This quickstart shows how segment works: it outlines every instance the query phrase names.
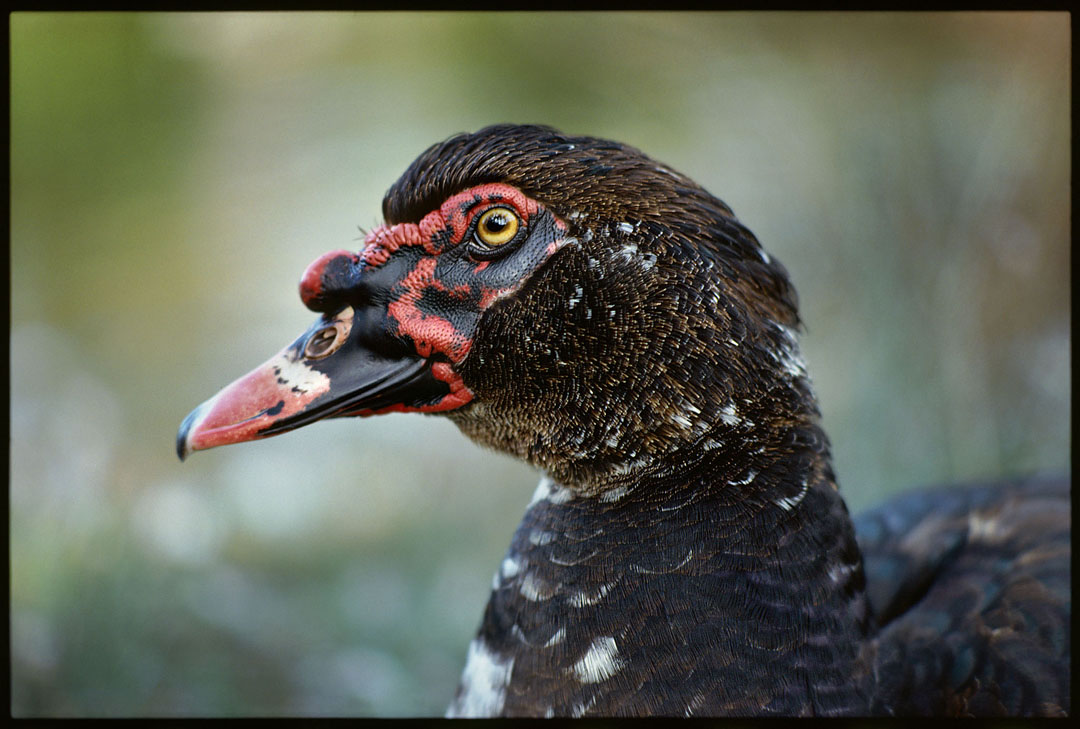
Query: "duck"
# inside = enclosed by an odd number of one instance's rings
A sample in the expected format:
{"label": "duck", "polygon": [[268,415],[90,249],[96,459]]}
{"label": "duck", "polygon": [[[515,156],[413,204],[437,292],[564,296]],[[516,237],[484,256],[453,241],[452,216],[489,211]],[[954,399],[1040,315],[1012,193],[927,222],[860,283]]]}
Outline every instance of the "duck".
{"label": "duck", "polygon": [[531,464],[543,474],[500,566],[447,716],[782,716],[1067,715],[1070,710],[1070,477],[1033,476],[910,491],[852,519],[841,496],[820,411],[798,340],[802,325],[790,275],[724,203],[687,176],[630,146],[535,125],[498,124],[432,144],[391,185],[382,202],[383,224],[367,233],[360,251],[334,250],[315,259],[300,279],[300,299],[319,317],[293,343],[192,411],[178,429],[177,454],[279,435],[325,418],[421,413],[449,418],[471,440]]}

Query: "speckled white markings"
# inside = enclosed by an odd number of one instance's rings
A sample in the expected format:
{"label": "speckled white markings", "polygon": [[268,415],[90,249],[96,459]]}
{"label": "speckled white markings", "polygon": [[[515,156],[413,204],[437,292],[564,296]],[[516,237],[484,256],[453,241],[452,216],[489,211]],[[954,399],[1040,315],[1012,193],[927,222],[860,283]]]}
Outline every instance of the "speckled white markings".
{"label": "speckled white markings", "polygon": [[506,556],[502,562],[499,568],[493,576],[492,585],[492,591],[497,590],[514,577],[521,571],[522,566],[514,556]]}
{"label": "speckled white markings", "polygon": [[461,682],[462,691],[446,711],[446,718],[465,717],[481,717],[497,715],[503,708],[505,702],[506,688],[509,682],[514,662],[514,657],[503,658],[491,650],[480,638],[476,638],[469,645],[468,655]]}
{"label": "speckled white markings", "polygon": [[528,508],[541,501],[547,500],[554,482],[550,477],[544,475],[541,478],[526,508]]}
{"label": "speckled white markings", "polygon": [[789,511],[799,504],[805,497],[808,490],[808,482],[806,478],[804,478],[799,492],[794,497],[786,497],[786,496],[776,500],[776,504],[786,511]]}
{"label": "speckled white markings", "polygon": [[997,534],[1000,524],[998,519],[994,517],[985,517],[976,510],[969,515],[968,522],[969,540],[974,541],[993,541]]}
{"label": "speckled white markings", "polygon": [[575,284],[575,292],[573,296],[568,300],[569,308],[572,309],[582,300],[583,294],[583,289],[579,284]]}
{"label": "speckled white markings", "polygon": [[608,593],[615,583],[613,582],[602,584],[595,592],[579,592],[567,598],[567,603],[576,608],[581,608],[595,604],[601,601]]}
{"label": "speckled white markings", "polygon": [[736,425],[740,423],[741,419],[733,403],[728,403],[719,411],[719,415],[722,422],[728,425]]}
{"label": "speckled white markings", "polygon": [[[691,561],[694,555],[694,550],[691,549],[680,563],[676,565],[662,567],[659,569],[651,569],[635,564],[630,564],[631,571],[641,574],[666,574],[682,568]],[[667,510],[673,510],[680,507],[675,507]]]}
{"label": "speckled white markings", "polygon": [[588,649],[579,661],[572,666],[571,670],[581,683],[597,683],[606,679],[618,672],[626,663],[619,657],[617,645],[613,637],[600,637],[593,640]]}
{"label": "speckled white markings", "polygon": [[827,574],[830,580],[833,584],[839,584],[855,571],[856,565],[852,564],[838,564],[830,567]]}
{"label": "speckled white markings", "polygon": [[526,509],[541,501],[550,501],[553,503],[565,503],[573,498],[573,491],[563,486],[560,486],[553,481],[551,476],[544,476],[540,477],[540,482],[537,486],[537,490],[532,491],[532,498],[530,499]]}
{"label": "speckled white markings", "polygon": [[[636,263],[642,270],[647,271],[653,268],[656,264],[657,260],[657,256],[652,253],[641,253],[636,243],[628,243],[623,245],[620,249],[611,254],[612,258],[624,264]],[[630,232],[635,229],[627,223],[621,223],[618,228],[624,232]]]}
{"label": "speckled white markings", "polygon": [[771,353],[787,374],[793,379],[807,376],[806,366],[800,351],[796,333],[789,327],[781,325],[777,327],[781,333],[783,339],[778,352]]}
{"label": "speckled white markings", "polygon": [[551,647],[561,642],[565,638],[566,632],[565,628],[559,628],[543,646],[546,648]]}
{"label": "speckled white markings", "polygon": [[542,546],[547,544],[554,540],[556,535],[552,532],[534,529],[530,531],[529,538],[530,545]]}
{"label": "speckled white markings", "polygon": [[[648,456],[638,457],[636,452],[632,452],[630,460],[625,461],[613,464],[610,468],[611,472],[618,475],[623,475],[638,470],[652,462]],[[611,499],[602,499],[608,501],[618,500],[614,495]]]}
{"label": "speckled white markings", "polygon": [[557,484],[552,481],[546,500],[552,503],[557,504],[565,503],[573,498],[573,492],[569,489]]}
{"label": "speckled white markings", "polygon": [[684,711],[684,717],[692,717],[698,708],[704,702],[705,694],[701,692],[697,692],[689,703]]}
{"label": "speckled white markings", "polygon": [[519,593],[528,600],[534,602],[549,599],[554,592],[552,588],[547,582],[531,573],[526,573],[521,581],[519,588]]}
{"label": "speckled white markings", "polygon": [[603,492],[600,497],[600,501],[607,503],[612,503],[619,500],[628,493],[629,489],[625,486],[619,486],[621,487],[616,487]]}
{"label": "speckled white markings", "polygon": [[684,428],[687,429],[691,428],[693,424],[691,420],[681,413],[672,415],[672,420]]}
{"label": "speckled white markings", "polygon": [[594,694],[589,700],[588,702],[579,702],[574,705],[571,710],[571,716],[577,718],[585,715],[585,713],[596,703],[596,695]]}
{"label": "speckled white markings", "polygon": [[[620,222],[617,227],[621,232],[626,233],[631,233],[635,230],[633,224],[626,222]],[[636,252],[636,246],[633,247],[634,252]]]}
{"label": "speckled white markings", "polygon": [[520,565],[514,558],[507,556],[501,564],[499,573],[502,579],[511,579],[519,573],[520,569]]}
{"label": "speckled white markings", "polygon": [[709,423],[701,418],[701,409],[688,400],[683,399],[680,404],[681,412],[674,414],[670,416],[670,421],[682,428],[691,431],[696,435],[704,434],[709,428]]}
{"label": "speckled white markings", "polygon": [[758,471],[754,469],[748,469],[747,473],[743,479],[730,481],[728,483],[733,486],[738,485],[744,485],[749,483],[753,481],[758,473]]}

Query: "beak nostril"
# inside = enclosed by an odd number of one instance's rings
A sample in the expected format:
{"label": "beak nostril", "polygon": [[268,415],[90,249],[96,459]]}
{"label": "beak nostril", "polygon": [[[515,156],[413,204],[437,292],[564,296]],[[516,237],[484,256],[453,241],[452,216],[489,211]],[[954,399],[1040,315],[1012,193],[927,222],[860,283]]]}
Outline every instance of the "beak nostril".
{"label": "beak nostril", "polygon": [[340,311],[335,319],[315,331],[308,339],[304,347],[304,356],[308,359],[321,359],[327,357],[337,351],[344,343],[350,334],[354,312],[350,306]]}
{"label": "beak nostril", "polygon": [[327,356],[333,349],[338,336],[338,331],[336,327],[330,326],[316,332],[309,340],[305,348],[305,356],[312,359],[317,359]]}

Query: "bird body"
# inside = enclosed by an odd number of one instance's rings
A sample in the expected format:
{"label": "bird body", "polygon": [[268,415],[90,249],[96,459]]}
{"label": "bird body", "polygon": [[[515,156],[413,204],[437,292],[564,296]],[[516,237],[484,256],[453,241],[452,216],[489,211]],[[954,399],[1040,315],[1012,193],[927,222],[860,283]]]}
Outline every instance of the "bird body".
{"label": "bird body", "polygon": [[471,439],[531,463],[545,474],[501,564],[449,716],[1055,714],[1069,711],[1069,481],[1030,481],[921,493],[885,505],[853,525],[837,486],[815,396],[799,349],[797,301],[785,270],[719,200],[680,173],[625,145],[532,126],[498,125],[438,143],[422,154],[389,190],[382,205],[386,224],[369,233],[361,252],[333,251],[310,265],[301,282],[301,299],[322,316],[293,345],[195,410],[180,429],[179,453],[273,435],[325,417],[416,411],[448,416]]}

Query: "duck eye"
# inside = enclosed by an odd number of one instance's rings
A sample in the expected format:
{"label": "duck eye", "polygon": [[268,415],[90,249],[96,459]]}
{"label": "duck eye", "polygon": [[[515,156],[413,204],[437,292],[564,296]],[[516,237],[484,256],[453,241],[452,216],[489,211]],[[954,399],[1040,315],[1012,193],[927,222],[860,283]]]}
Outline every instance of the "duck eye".
{"label": "duck eye", "polygon": [[318,330],[309,338],[303,354],[310,359],[319,359],[328,356],[338,349],[345,340],[344,329],[340,322],[335,322]]}
{"label": "duck eye", "polygon": [[498,247],[514,239],[520,227],[519,219],[514,212],[504,207],[497,207],[488,210],[481,215],[476,226],[475,236],[477,240],[487,246]]}

